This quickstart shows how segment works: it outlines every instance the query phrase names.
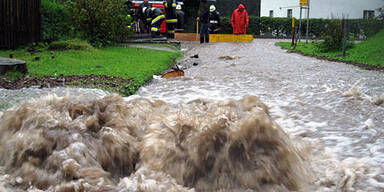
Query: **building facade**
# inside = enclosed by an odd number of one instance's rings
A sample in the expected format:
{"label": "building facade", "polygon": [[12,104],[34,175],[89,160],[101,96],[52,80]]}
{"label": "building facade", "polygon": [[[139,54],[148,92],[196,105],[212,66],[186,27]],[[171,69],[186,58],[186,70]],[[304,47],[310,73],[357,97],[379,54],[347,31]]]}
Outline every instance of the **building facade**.
{"label": "building facade", "polygon": [[[369,18],[373,17],[378,16],[379,12],[376,10],[384,5],[384,0],[308,0],[310,9],[309,16],[311,18],[347,18],[351,19],[358,18]],[[272,17],[294,17],[299,18],[300,14],[300,8],[299,4],[300,0],[261,0],[261,16]],[[307,14],[305,9],[303,12],[303,17],[305,18]]]}

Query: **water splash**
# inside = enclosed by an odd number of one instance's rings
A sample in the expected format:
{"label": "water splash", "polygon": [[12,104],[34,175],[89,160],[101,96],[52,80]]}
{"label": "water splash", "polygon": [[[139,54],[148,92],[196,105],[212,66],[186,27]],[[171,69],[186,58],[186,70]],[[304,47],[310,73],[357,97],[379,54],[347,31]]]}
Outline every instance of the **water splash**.
{"label": "water splash", "polygon": [[0,157],[1,166],[5,166],[4,172],[14,178],[20,178],[18,182],[11,184],[16,188],[26,190],[32,187],[40,190],[55,191],[159,191],[217,191],[249,190],[264,191],[280,191],[303,190],[308,182],[306,168],[302,155],[288,136],[269,116],[268,107],[255,97],[247,96],[239,100],[230,100],[218,102],[200,99],[184,104],[170,105],[162,101],[151,101],[141,98],[126,101],[118,95],[110,95],[100,99],[87,99],[51,96],[33,101],[28,101],[4,112],[0,129],[0,154],[6,154]]}

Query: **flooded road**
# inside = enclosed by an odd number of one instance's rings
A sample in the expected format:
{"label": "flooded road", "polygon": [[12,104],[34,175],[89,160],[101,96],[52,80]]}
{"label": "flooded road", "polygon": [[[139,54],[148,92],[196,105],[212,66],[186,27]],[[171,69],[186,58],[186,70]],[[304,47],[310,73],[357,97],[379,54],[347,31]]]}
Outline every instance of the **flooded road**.
{"label": "flooded road", "polygon": [[[303,191],[384,191],[384,104],[376,105],[377,101],[384,96],[384,76],[382,72],[362,70],[350,65],[314,59],[296,54],[290,54],[274,45],[277,40],[257,39],[250,43],[242,43],[238,44],[222,43],[204,45],[194,44],[182,44],[186,56],[178,62],[185,69],[185,77],[166,79],[155,77],[153,81],[139,90],[136,95],[126,98],[122,101],[117,98],[78,102],[70,99],[41,101],[30,105],[40,106],[42,114],[56,114],[36,118],[51,119],[50,123],[41,125],[54,127],[55,123],[77,134],[70,137],[75,142],[51,157],[44,164],[46,181],[41,181],[37,186],[51,182],[63,191],[71,191],[71,186],[95,186],[100,185],[104,188],[79,188],[97,191],[149,191],[169,189],[176,191],[210,190],[204,180],[210,183],[215,174],[224,170],[209,169],[210,176],[203,176],[201,181],[190,180],[179,175],[185,172],[183,162],[188,162],[188,153],[192,160],[209,164],[210,156],[206,162],[195,157],[193,146],[205,147],[195,139],[206,133],[198,131],[188,137],[185,127],[178,128],[176,122],[188,123],[192,119],[198,128],[217,127],[216,122],[225,121],[226,137],[219,132],[213,140],[225,140],[229,148],[234,144],[232,136],[238,134],[235,130],[248,128],[241,125],[249,117],[268,119],[264,114],[269,114],[290,137],[289,141],[279,131],[267,134],[257,129],[244,131],[253,139],[259,135],[272,141],[255,142],[264,147],[261,151],[275,145],[287,152],[288,156],[273,156],[272,161],[261,160],[266,172],[260,176],[256,176],[246,172],[247,167],[231,168],[239,172],[232,184],[246,186],[257,191],[287,191],[304,182]],[[137,170],[130,175],[113,172],[115,164],[105,168],[104,161],[97,163],[100,159],[91,154],[121,147],[119,142],[98,148],[101,141],[94,137],[95,125],[87,126],[99,117],[99,135],[106,135],[119,141],[120,137],[128,140],[131,147],[137,145],[142,147],[124,149],[134,157],[138,149],[142,160],[137,162],[121,156],[118,152],[103,156],[103,159],[114,158],[116,162],[123,160],[136,165]],[[56,88],[48,89],[0,90],[0,99],[4,100],[2,110],[23,100],[38,99],[48,93],[55,93],[59,96],[83,96],[89,99],[99,99],[108,93],[97,90]],[[73,107],[72,111],[81,110],[93,105],[103,106],[111,100],[118,104],[106,108],[110,111],[111,117],[100,117],[97,106],[83,112],[79,116],[61,109]],[[110,178],[99,172],[90,178],[90,170],[76,174],[69,171],[79,166],[75,162],[84,167],[92,168],[93,172],[101,167],[111,172],[113,177],[123,177],[119,179]],[[288,178],[298,177],[291,181],[274,173],[276,164],[282,165],[289,161]],[[165,146],[173,146],[171,134],[175,134],[180,138],[193,138],[177,145],[185,146],[177,150]],[[34,130],[40,128],[38,123],[34,123],[24,129],[38,138],[47,137]],[[59,183],[48,178],[67,179],[72,174],[76,178],[83,174],[88,177],[67,183]],[[116,135],[113,130],[101,125],[105,123],[116,131],[122,126],[128,126],[129,134],[124,131]],[[0,189],[8,187],[1,182],[10,178],[0,169]],[[256,96],[269,107],[269,112],[254,99],[246,97],[248,95]],[[63,168],[53,167],[63,171],[55,173],[48,164],[63,163]],[[226,167],[227,162],[221,165],[219,160],[231,158],[230,153],[228,157],[217,155],[218,159],[214,165]],[[27,168],[18,171],[22,174],[30,173],[30,164],[36,164],[37,159],[29,162]],[[302,177],[307,175],[299,171],[301,166],[309,168],[308,182]],[[187,151],[178,157],[165,157],[160,154],[179,154],[181,149]],[[266,123],[267,130],[280,130],[272,123]],[[249,182],[248,176],[261,182],[255,186]],[[260,156],[250,148],[249,154],[256,159]],[[83,161],[76,151],[80,151],[87,156]],[[153,172],[148,167],[156,167],[163,172]],[[57,154],[64,154],[69,157],[60,160]],[[279,181],[288,183],[283,185],[277,185],[272,181]],[[303,162],[295,154],[296,149],[300,152]],[[159,161],[152,158],[155,153],[160,153],[158,157]],[[197,178],[202,173],[188,173]],[[73,119],[72,124],[59,123]],[[238,164],[245,159],[238,159],[232,164]],[[221,182],[230,183],[224,176]],[[189,58],[197,53],[200,58]],[[287,144],[286,148],[281,146],[280,141]],[[158,148],[156,142],[165,143]],[[123,119],[116,123],[112,118]],[[107,124],[105,119],[109,119],[114,122]],[[25,109],[31,110],[31,106],[25,105]],[[11,182],[18,183],[16,176]],[[231,117],[224,121],[222,116]],[[133,141],[131,135],[139,139]],[[11,140],[17,142],[18,136]],[[150,99],[153,103],[140,98]],[[154,100],[163,100],[165,104]],[[165,134],[167,140],[161,140]],[[162,130],[173,130],[168,133]],[[208,150],[207,156],[213,152]],[[155,185],[159,188],[149,188]],[[263,178],[268,175],[269,179]]]}
{"label": "flooded road", "polygon": [[[198,98],[204,98],[216,100],[238,99],[245,95],[254,95],[258,97],[270,107],[272,117],[288,132],[295,138],[311,143],[315,172],[318,171],[317,181],[318,191],[329,191],[342,190],[342,182],[349,182],[349,190],[366,191],[384,191],[384,185],[384,120],[384,105],[379,106],[372,103],[378,98],[383,97],[384,89],[384,76],[382,72],[362,70],[354,66],[339,63],[320,60],[295,54],[290,54],[274,45],[278,41],[257,39],[252,43],[237,44],[223,43],[204,45],[185,44],[186,56],[179,64],[188,68],[185,72],[185,77],[173,79],[155,79],[151,84],[140,89],[138,95],[173,103],[186,102]],[[198,59],[189,57],[196,54],[200,55]],[[193,67],[192,63],[199,63],[197,67]]]}

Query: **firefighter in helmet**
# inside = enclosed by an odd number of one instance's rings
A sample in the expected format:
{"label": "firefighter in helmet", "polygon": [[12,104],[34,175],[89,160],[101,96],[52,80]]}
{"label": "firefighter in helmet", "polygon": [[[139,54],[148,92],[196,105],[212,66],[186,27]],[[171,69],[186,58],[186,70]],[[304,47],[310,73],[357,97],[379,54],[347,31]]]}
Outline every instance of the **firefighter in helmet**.
{"label": "firefighter in helmet", "polygon": [[135,10],[133,4],[131,0],[127,0],[124,4],[125,4],[126,7],[127,5],[127,13],[128,11],[126,18],[128,22],[127,26],[125,27],[129,30],[132,30],[133,26],[134,28],[134,23],[135,17],[134,19],[135,14]]}
{"label": "firefighter in helmet", "polygon": [[213,5],[210,6],[209,19],[209,33],[213,34],[217,33],[220,29],[220,21],[219,12],[217,11],[215,6]]}
{"label": "firefighter in helmet", "polygon": [[160,26],[165,17],[161,9],[160,8],[150,7],[152,8],[147,7],[143,7],[142,10],[143,15],[144,15],[148,22],[149,21],[150,21],[151,33],[152,37],[155,37],[160,36]]}
{"label": "firefighter in helmet", "polygon": [[183,31],[184,17],[184,12],[180,9],[182,9],[180,4],[176,6],[176,10],[177,22],[176,29],[174,30],[179,31]]}

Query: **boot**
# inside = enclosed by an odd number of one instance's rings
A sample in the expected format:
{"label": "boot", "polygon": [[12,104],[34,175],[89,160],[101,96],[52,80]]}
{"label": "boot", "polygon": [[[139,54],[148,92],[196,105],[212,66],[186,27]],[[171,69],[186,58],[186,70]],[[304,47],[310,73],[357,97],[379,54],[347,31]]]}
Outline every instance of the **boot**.
{"label": "boot", "polygon": [[200,37],[200,42],[201,44],[204,43],[204,37]]}
{"label": "boot", "polygon": [[206,38],[205,41],[207,43],[209,43],[209,38]]}

